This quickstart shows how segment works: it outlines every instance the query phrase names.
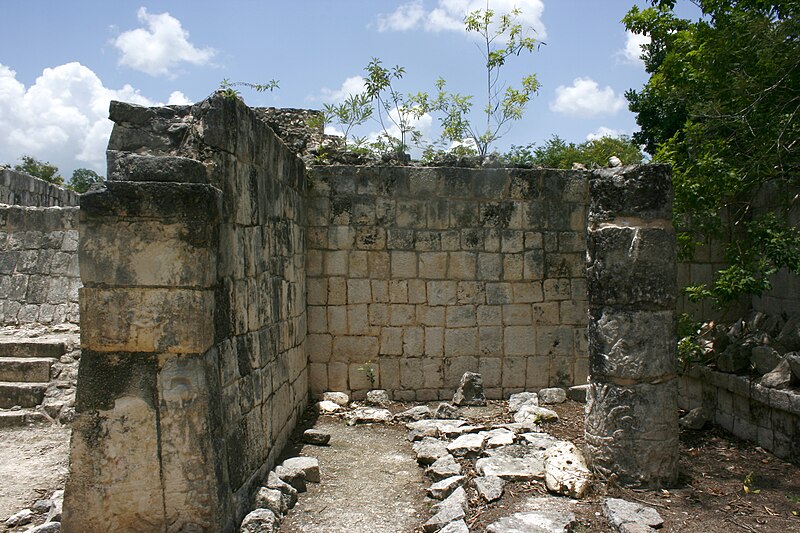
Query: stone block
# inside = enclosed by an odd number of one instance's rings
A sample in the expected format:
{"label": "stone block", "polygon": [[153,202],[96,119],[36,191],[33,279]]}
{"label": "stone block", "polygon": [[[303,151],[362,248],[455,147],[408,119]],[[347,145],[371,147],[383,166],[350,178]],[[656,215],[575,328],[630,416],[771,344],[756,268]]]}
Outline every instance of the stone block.
{"label": "stone block", "polygon": [[482,305],[477,307],[477,321],[479,326],[485,326],[502,325],[502,307],[498,305]]}
{"label": "stone block", "polygon": [[309,387],[313,395],[317,396],[328,390],[327,368],[327,364],[321,363],[309,363]]}
{"label": "stone block", "polygon": [[328,251],[324,252],[323,263],[323,267],[324,273],[328,276],[347,276],[348,272],[348,259],[349,253],[345,250],[338,250],[334,251]]}
{"label": "stone block", "polygon": [[389,308],[390,312],[390,316],[389,325],[396,326],[408,326],[416,324],[416,319],[415,306],[410,304],[390,304]]}
{"label": "stone block", "polygon": [[327,308],[324,306],[308,306],[307,310],[308,328],[308,333],[325,333],[328,331],[327,312]]}
{"label": "stone block", "polygon": [[353,335],[364,335],[369,334],[373,331],[370,327],[368,316],[368,305],[364,304],[358,305],[350,305],[346,306],[347,312],[347,326],[348,334]]}
{"label": "stone block", "polygon": [[444,328],[440,327],[425,327],[425,355],[432,357],[441,357],[444,353]]}
{"label": "stone block", "polygon": [[491,398],[488,391],[494,388],[500,387],[502,382],[502,360],[497,357],[481,357],[479,360],[479,366],[478,370],[482,377],[487,398]]}
{"label": "stone block", "polygon": [[371,287],[372,301],[369,303],[385,303],[390,301],[389,292],[389,282],[382,280],[370,280]]}
{"label": "stone block", "polygon": [[502,382],[503,388],[525,387],[526,383],[526,374],[527,358],[523,357],[511,357],[507,356],[502,359]]}
{"label": "stone block", "polygon": [[[369,363],[366,361],[359,363],[351,363],[348,368],[348,377],[350,390],[355,391],[365,391],[378,387],[380,382],[380,368],[378,364],[374,363]],[[374,379],[374,384],[369,378],[368,368],[372,368]]]}
{"label": "stone block", "polygon": [[532,303],[541,302],[544,296],[543,295],[542,284],[538,282],[523,282],[519,283],[511,283],[512,293],[512,300],[514,304]]}
{"label": "stone block", "polygon": [[372,302],[371,287],[370,279],[347,279],[347,304],[366,304]]}
{"label": "stone block", "polygon": [[348,258],[349,276],[351,278],[366,278],[369,276],[368,263],[368,252],[359,250],[360,251],[351,251]]}
{"label": "stone block", "polygon": [[369,320],[369,324],[373,326],[384,326],[389,324],[389,306],[386,304],[371,304],[368,306]]}
{"label": "stone block", "polygon": [[328,370],[328,387],[330,391],[344,392],[349,391],[348,376],[348,372],[349,365],[346,363],[335,362],[327,364]]}
{"label": "stone block", "polygon": [[418,357],[423,355],[425,343],[424,332],[424,328],[420,327],[407,327],[403,329],[403,355],[406,357]]}
{"label": "stone block", "polygon": [[328,287],[328,280],[325,278],[308,278],[306,282],[307,294],[307,305],[327,305]]}
{"label": "stone block", "polygon": [[335,335],[342,335],[348,333],[347,316],[347,306],[329,306],[327,309],[328,331]]}
{"label": "stone block", "polygon": [[380,387],[388,391],[393,391],[400,388],[400,361],[396,358],[381,358],[378,363],[380,368]]}
{"label": "stone block", "polygon": [[424,380],[422,366],[422,360],[417,358],[406,359],[404,358],[400,360],[400,376],[401,386],[403,389],[420,390],[423,386]]}
{"label": "stone block", "polygon": [[454,328],[476,326],[476,308],[472,305],[457,305],[446,307],[446,324],[448,328]]}
{"label": "stone block", "polygon": [[569,279],[565,279],[547,279],[543,281],[544,301],[565,300],[571,298],[571,284]]}
{"label": "stone block", "polygon": [[408,280],[391,280],[389,283],[389,301],[393,303],[408,303]]}
{"label": "stone block", "polygon": [[526,363],[526,376],[525,387],[528,389],[539,389],[548,387],[550,383],[551,371],[550,356],[535,355],[537,356],[528,357]]}
{"label": "stone block", "polygon": [[588,324],[588,303],[584,301],[579,301],[567,300],[560,303],[560,320],[561,324],[578,325],[584,326]]}
{"label": "stone block", "polygon": [[479,328],[479,353],[484,357],[500,357],[503,353],[503,328],[499,326],[485,326]]}
{"label": "stone block", "polygon": [[503,280],[508,281],[518,281],[523,279],[524,267],[524,255],[520,253],[518,254],[503,254]]}
{"label": "stone block", "polygon": [[380,355],[403,355],[403,328],[397,327],[385,327],[381,329],[380,340]]}
{"label": "stone block", "polygon": [[426,281],[419,279],[410,279],[408,282],[408,303],[417,304],[421,304],[427,302]]}
{"label": "stone block", "polygon": [[468,356],[476,356],[478,353],[478,327],[468,327],[470,328],[450,329],[445,329],[445,357]]}
{"label": "stone block", "polygon": [[417,321],[422,325],[427,326],[444,326],[445,322],[445,310],[448,309],[444,306],[438,306],[418,305],[416,308]]}
{"label": "stone block", "polygon": [[97,327],[82,330],[82,344],[84,348],[102,351],[187,353],[204,353],[214,342],[214,327],[210,318],[214,313],[214,293],[208,290],[170,289],[116,289],[82,288],[80,299],[80,314],[85,323],[93,323]]}
{"label": "stone block", "polygon": [[390,276],[390,257],[388,252],[371,252],[368,253],[368,263],[369,275],[371,279],[376,280],[388,279]]}
{"label": "stone block", "polygon": [[399,251],[391,251],[391,278],[403,278],[405,279],[417,277],[417,256],[415,252]]}
{"label": "stone block", "polygon": [[491,305],[506,304],[512,303],[513,298],[512,291],[512,285],[509,283],[486,283],[486,302]]}
{"label": "stone block", "polygon": [[457,304],[481,304],[485,303],[485,286],[484,282],[472,281],[459,281],[457,289]]}
{"label": "stone block", "polygon": [[543,250],[539,249],[536,249],[525,252],[523,256],[524,260],[523,269],[523,278],[527,280],[540,280],[544,278],[545,272],[545,258]]}
{"label": "stone block", "polygon": [[[534,355],[536,352],[536,331],[533,326],[508,326],[504,327],[504,354],[507,356],[523,356]],[[503,385],[507,387],[512,385]]]}
{"label": "stone block", "polygon": [[555,325],[561,323],[560,314],[560,307],[558,302],[545,302],[543,303],[534,303],[532,306],[532,313],[533,323],[537,325],[541,324],[546,325]]}
{"label": "stone block", "polygon": [[447,276],[447,252],[424,252],[419,254],[419,277],[423,279],[445,279]]}
{"label": "stone block", "polygon": [[476,268],[477,254],[470,252],[449,252],[447,275],[448,279],[465,280],[472,280],[476,278]]}
{"label": "stone block", "polygon": [[477,257],[477,279],[485,281],[500,281],[503,271],[502,261],[503,255],[496,253],[479,253]]}
{"label": "stone block", "polygon": [[363,362],[377,358],[378,354],[378,338],[370,336],[338,336],[333,338],[332,357],[335,362]]}
{"label": "stone block", "polygon": [[[445,364],[443,359],[439,358],[426,357],[421,359],[422,360],[423,382],[423,388],[428,389],[436,389],[441,388],[444,384],[444,370]],[[448,398],[448,399],[452,399],[452,395]]]}
{"label": "stone block", "polygon": [[451,305],[456,303],[457,297],[457,282],[453,281],[431,281],[427,283],[428,304],[432,306]]}
{"label": "stone block", "polygon": [[332,277],[328,279],[328,288],[327,303],[330,305],[343,305],[347,303],[347,289],[346,278],[340,277]]}
{"label": "stone block", "polygon": [[639,165],[612,169],[602,169],[593,171],[589,181],[590,219],[596,223],[620,217],[639,217],[649,220],[670,220],[672,215],[672,190],[669,166],[665,165]]}
{"label": "stone block", "polygon": [[532,324],[532,320],[531,305],[527,304],[511,304],[502,306],[503,318],[503,325],[528,325]]}

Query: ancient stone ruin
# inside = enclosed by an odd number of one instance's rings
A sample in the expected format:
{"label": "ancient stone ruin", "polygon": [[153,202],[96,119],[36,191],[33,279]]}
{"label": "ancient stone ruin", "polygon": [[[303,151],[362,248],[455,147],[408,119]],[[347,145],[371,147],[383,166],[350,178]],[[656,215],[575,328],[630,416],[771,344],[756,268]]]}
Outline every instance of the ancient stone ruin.
{"label": "ancient stone ruin", "polygon": [[[486,398],[504,398],[527,389],[581,383],[592,373],[587,435],[595,472],[651,487],[674,479],[676,455],[674,354],[675,254],[669,219],[669,175],[665,168],[643,166],[601,172],[481,168],[429,168],[397,165],[317,166],[298,157],[318,138],[297,120],[278,137],[268,123],[275,115],[217,95],[193,106],[149,108],[113,103],[107,189],[83,195],[80,208],[81,332],[82,355],[63,521],[64,531],[232,531],[239,524],[312,394],[341,389],[359,398],[378,386],[396,400],[450,400],[466,371],[480,373]],[[589,227],[589,275],[584,262]]]}

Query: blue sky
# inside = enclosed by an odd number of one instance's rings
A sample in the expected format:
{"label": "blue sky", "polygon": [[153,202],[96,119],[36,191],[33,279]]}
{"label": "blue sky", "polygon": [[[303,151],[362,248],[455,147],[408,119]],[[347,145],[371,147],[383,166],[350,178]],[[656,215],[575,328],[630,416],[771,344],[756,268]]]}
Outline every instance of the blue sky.
{"label": "blue sky", "polygon": [[[485,5],[485,0],[310,0],[282,1],[230,0],[226,2],[200,0],[159,2],[90,0],[76,1],[0,0],[3,16],[3,43],[0,49],[0,163],[15,163],[23,153],[56,163],[67,178],[75,168],[86,167],[105,173],[104,152],[111,126],[106,117],[109,99],[118,99],[146,105],[195,102],[211,94],[223,78],[253,82],[279,79],[281,88],[272,93],[242,92],[248,105],[317,108],[359,86],[358,77],[372,57],[380,57],[385,65],[404,65],[407,74],[397,85],[402,92],[433,91],[436,78],[444,77],[452,90],[475,96],[477,110],[482,108],[485,70],[478,49],[459,24],[466,12]],[[500,76],[512,84],[534,71],[542,86],[525,115],[495,146],[502,151],[514,144],[542,143],[554,134],[578,143],[595,133],[632,133],[637,127],[622,95],[629,88],[640,88],[647,78],[637,54],[637,43],[619,22],[634,0],[491,0],[489,5],[500,12],[515,6],[523,10],[524,21],[545,44],[533,55],[510,59]],[[419,123],[425,134],[436,136],[436,115]],[[363,134],[378,130],[377,124],[370,124]]]}

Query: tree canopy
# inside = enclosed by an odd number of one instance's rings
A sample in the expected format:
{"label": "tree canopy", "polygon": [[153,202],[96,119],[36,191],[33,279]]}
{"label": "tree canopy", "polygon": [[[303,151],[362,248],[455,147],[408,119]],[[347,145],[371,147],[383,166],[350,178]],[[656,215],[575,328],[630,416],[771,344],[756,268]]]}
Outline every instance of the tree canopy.
{"label": "tree canopy", "polygon": [[80,168],[73,171],[73,173],[67,188],[81,194],[86,192],[94,183],[103,183],[104,178],[94,171],[90,169]]}
{"label": "tree canopy", "polygon": [[24,155],[20,157],[21,163],[15,165],[13,169],[25,173],[56,185],[63,185],[64,181],[58,170],[57,166],[50,163],[41,161],[30,155]]}
{"label": "tree canopy", "polygon": [[704,14],[698,21],[683,19],[674,14],[675,0],[652,0],[650,9],[632,8],[623,20],[629,30],[651,37],[642,57],[650,77],[643,89],[626,92],[630,109],[636,113],[640,129],[632,139],[643,145],[656,161],[671,163],[674,175],[676,219],[685,244],[719,231],[721,217],[740,228],[743,239],[729,250],[730,269],[720,272],[714,287],[696,287],[693,295],[713,298],[723,304],[745,293],[757,294],[769,287],[768,276],[784,266],[800,274],[800,239],[795,228],[789,227],[787,217],[792,195],[782,198],[785,207],[765,217],[754,217],[751,201],[767,185],[777,181],[785,189],[798,183],[800,136],[800,24],[800,1],[770,2],[759,0],[692,0]]}
{"label": "tree canopy", "polygon": [[505,155],[506,163],[514,165],[550,168],[570,169],[576,163],[589,167],[595,166],[602,167],[606,166],[610,157],[615,156],[619,158],[623,164],[637,164],[643,162],[643,154],[637,145],[628,136],[614,137],[606,136],[578,144],[568,143],[555,134],[541,146],[537,147],[533,143],[526,146],[512,146],[511,150]]}

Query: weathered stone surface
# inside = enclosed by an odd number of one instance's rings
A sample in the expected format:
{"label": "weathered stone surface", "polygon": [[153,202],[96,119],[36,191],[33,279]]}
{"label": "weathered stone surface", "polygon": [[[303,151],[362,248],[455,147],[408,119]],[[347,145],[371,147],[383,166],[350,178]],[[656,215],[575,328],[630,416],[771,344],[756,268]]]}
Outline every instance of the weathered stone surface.
{"label": "weathered stone surface", "polygon": [[263,508],[264,509],[257,509],[249,513],[244,519],[240,527],[240,533],[278,533],[280,524],[278,519],[271,510]]}
{"label": "weathered stone surface", "polygon": [[352,411],[348,412],[345,416],[348,425],[354,425],[364,423],[385,423],[391,421],[392,416],[389,410],[380,408],[364,407],[360,407]]}
{"label": "weathered stone surface", "polygon": [[375,389],[367,392],[366,399],[367,403],[371,405],[384,408],[390,405],[391,401],[388,394],[386,390]]}
{"label": "weathered stone surface", "polygon": [[677,475],[678,445],[677,397],[675,380],[657,385],[641,384],[624,387],[610,384],[593,383],[590,389],[585,425],[586,443],[590,466],[595,473],[605,478],[614,474],[622,485],[648,487],[668,485],[675,482]]}
{"label": "weathered stone surface", "polygon": [[504,487],[507,482],[498,476],[490,475],[488,476],[482,476],[474,478],[474,483],[476,491],[483,500],[487,502],[492,502],[501,498],[503,493]]}
{"label": "weathered stone surface", "polygon": [[759,384],[764,387],[774,389],[784,389],[788,388],[793,380],[793,376],[790,365],[788,360],[782,359],[781,361],[773,370],[761,377]]}
{"label": "weathered stone surface", "polygon": [[285,515],[289,509],[288,502],[283,493],[280,490],[261,487],[257,493],[255,499],[255,506],[258,508],[263,508],[268,509],[273,512],[274,515],[279,518]]}
{"label": "weathered stone surface", "polygon": [[550,388],[541,389],[537,394],[539,403],[542,405],[560,404],[566,401],[566,391],[561,388],[556,387]]}
{"label": "weathered stone surface", "polygon": [[543,479],[544,475],[544,462],[541,456],[532,456],[520,457],[497,456],[478,459],[476,463],[476,471],[483,476],[496,476],[508,481],[526,481],[536,479]]}
{"label": "weathered stone surface", "polygon": [[33,527],[26,530],[26,533],[59,533],[61,530],[61,523],[57,521],[52,522],[47,522]]}
{"label": "weathered stone surface", "polygon": [[328,400],[324,400],[317,403],[316,406],[318,411],[323,414],[333,414],[342,411],[342,406],[332,401]]}
{"label": "weathered stone surface", "polygon": [[297,501],[298,497],[298,492],[294,487],[280,479],[274,471],[270,471],[268,475],[265,488],[279,490],[283,495],[289,509],[293,508]]}
{"label": "weathered stone surface", "polygon": [[465,516],[464,509],[457,505],[449,505],[440,509],[436,514],[423,524],[423,530],[426,532],[433,532],[440,531],[449,524],[453,522],[462,521]]}
{"label": "weathered stone surface", "polygon": [[435,481],[439,481],[454,476],[460,475],[462,471],[460,464],[449,453],[435,460],[425,472],[429,477]]}
{"label": "weathered stone surface", "polygon": [[577,499],[583,498],[590,487],[592,476],[581,453],[572,443],[562,442],[549,447],[545,452],[544,460],[545,478],[545,483],[549,491],[558,494],[562,494]]}
{"label": "weathered stone surface", "polygon": [[793,315],[786,323],[775,340],[782,345],[787,351],[792,352],[800,351],[800,315]]}
{"label": "weathered stone surface", "polygon": [[569,533],[577,521],[575,515],[570,511],[542,510],[516,513],[508,517],[503,518],[487,526],[487,533],[516,533],[520,532],[531,533]]}
{"label": "weathered stone surface", "polygon": [[469,533],[468,527],[462,518],[461,520],[452,521],[439,530],[439,533]]}
{"label": "weathered stone surface", "polygon": [[456,407],[451,404],[447,403],[440,403],[435,411],[434,418],[439,419],[457,419],[460,415],[460,411]]}
{"label": "weathered stone surface", "polygon": [[283,467],[290,469],[300,469],[303,473],[305,481],[316,483],[320,483],[320,476],[319,463],[316,458],[308,457],[293,457],[285,460],[282,464]]}
{"label": "weathered stone surface", "polygon": [[544,451],[556,444],[563,442],[546,433],[539,432],[522,433],[520,436],[529,447],[530,448],[535,450]]}
{"label": "weathered stone surface", "polygon": [[466,476],[454,475],[441,480],[435,483],[428,488],[427,491],[428,496],[434,499],[443,500],[446,498],[466,481]]}
{"label": "weathered stone surface", "polygon": [[508,408],[512,413],[516,413],[524,405],[529,405],[538,406],[538,394],[531,392],[522,392],[513,394],[509,397],[508,404]]}
{"label": "weathered stone surface", "polygon": [[422,420],[405,424],[410,431],[409,440],[418,440],[424,437],[447,437],[460,435],[466,431],[463,428],[467,426],[466,421],[457,419],[436,419]]}
{"label": "weathered stone surface", "polygon": [[514,415],[515,422],[524,423],[555,422],[559,420],[558,414],[556,412],[549,409],[533,405],[527,404],[519,409]]}
{"label": "weathered stone surface", "polygon": [[503,428],[497,428],[485,432],[481,432],[481,435],[484,435],[486,439],[485,447],[490,449],[513,444],[515,436],[514,432],[509,429]]}
{"label": "weathered stone surface", "polygon": [[590,220],[594,222],[606,221],[618,217],[640,217],[646,220],[671,219],[672,193],[669,165],[635,165],[611,169],[594,170],[589,181],[590,195]]}
{"label": "weathered stone surface", "polygon": [[793,375],[796,381],[800,381],[800,353],[796,352],[791,352],[784,355],[784,357],[788,362]]}
{"label": "weathered stone surface", "polygon": [[402,422],[417,421],[432,418],[432,412],[428,406],[416,406],[394,415],[394,420]]}
{"label": "weathered stone surface", "polygon": [[319,430],[311,428],[304,431],[303,436],[303,441],[308,444],[320,446],[328,445],[330,441],[331,436],[329,433]]}
{"label": "weathered stone surface", "polygon": [[412,448],[416,454],[417,462],[422,465],[430,465],[442,457],[449,455],[446,442],[432,437],[424,437],[423,439],[415,443]]}
{"label": "weathered stone surface", "polygon": [[763,345],[761,346],[755,346],[751,351],[751,361],[755,367],[757,372],[762,375],[766,374],[775,369],[782,359],[781,355],[772,347]]}
{"label": "weathered stone surface", "polygon": [[739,373],[748,369],[750,365],[750,360],[753,347],[749,344],[741,343],[733,343],[727,347],[724,351],[717,356],[715,361],[718,369],[722,372],[731,373]]}
{"label": "weathered stone surface", "polygon": [[707,410],[702,407],[697,407],[686,413],[683,417],[679,419],[679,424],[683,427],[692,430],[699,430],[706,426],[711,421],[711,417]]}
{"label": "weathered stone surface", "polygon": [[4,523],[6,527],[16,527],[21,526],[27,524],[31,522],[34,516],[34,512],[30,509],[24,509],[7,518]]}
{"label": "weathered stone surface", "polygon": [[484,446],[486,439],[485,435],[479,433],[477,434],[467,434],[461,435],[454,440],[454,441],[447,445],[447,449],[454,457],[475,457],[480,453]]}
{"label": "weathered stone surface", "polygon": [[433,505],[431,510],[438,511],[449,506],[457,506],[466,511],[468,507],[468,501],[466,492],[462,486],[458,486],[447,498]]}
{"label": "weathered stone surface", "polygon": [[483,381],[481,375],[473,372],[465,372],[462,377],[453,399],[453,403],[458,406],[464,406],[468,405],[475,406],[481,406],[486,405],[486,398],[483,391]]}
{"label": "weathered stone surface", "polygon": [[275,474],[283,481],[293,487],[297,492],[302,493],[307,491],[306,484],[305,473],[302,468],[279,465],[274,470]]}
{"label": "weathered stone surface", "polygon": [[61,522],[64,496],[64,490],[55,490],[50,498],[50,505],[45,518],[45,522]]}
{"label": "weathered stone surface", "polygon": [[579,385],[573,386],[567,389],[567,397],[573,401],[581,403],[586,403],[589,386],[588,384]]}
{"label": "weathered stone surface", "polygon": [[350,400],[349,396],[345,393],[341,392],[324,392],[321,399],[324,401],[329,401],[334,403],[342,407],[347,406]]}
{"label": "weathered stone surface", "polygon": [[654,528],[659,528],[663,526],[663,520],[659,514],[655,509],[636,503],[614,498],[606,498],[603,503],[603,509],[606,516],[614,527],[618,529],[625,524],[638,524]]}

